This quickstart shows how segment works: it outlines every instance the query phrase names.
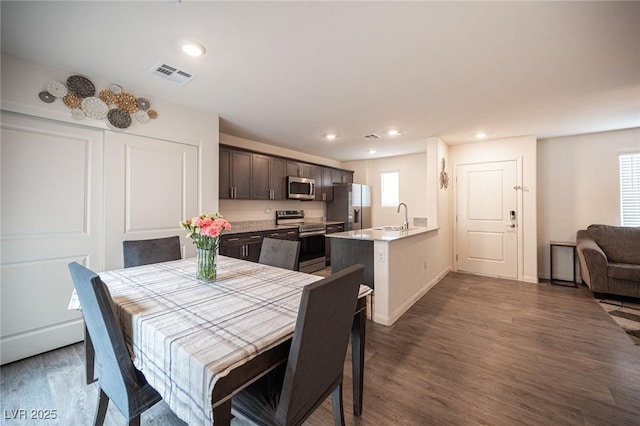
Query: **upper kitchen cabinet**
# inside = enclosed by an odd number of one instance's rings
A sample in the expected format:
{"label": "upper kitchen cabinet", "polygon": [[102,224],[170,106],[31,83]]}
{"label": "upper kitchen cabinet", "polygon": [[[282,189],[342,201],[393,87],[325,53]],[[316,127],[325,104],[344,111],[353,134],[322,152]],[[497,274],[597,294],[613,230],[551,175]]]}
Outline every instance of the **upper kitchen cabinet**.
{"label": "upper kitchen cabinet", "polygon": [[281,158],[269,156],[263,154],[253,153],[253,180],[252,199],[282,200],[286,199],[285,182],[286,177],[285,172],[285,160]]}
{"label": "upper kitchen cabinet", "polygon": [[315,201],[333,201],[333,179],[334,169],[320,166],[315,166],[315,172],[314,176],[316,183],[316,188]]}
{"label": "upper kitchen cabinet", "polygon": [[299,162],[291,160],[287,160],[286,163],[287,176],[293,176],[310,178],[314,178],[314,168],[316,167],[311,164]]}
{"label": "upper kitchen cabinet", "polygon": [[219,152],[220,161],[219,172],[219,197],[222,199],[252,199],[253,160],[252,153],[245,151],[220,147]]}
{"label": "upper kitchen cabinet", "polygon": [[347,171],[346,170],[332,169],[332,183],[353,183],[353,172]]}

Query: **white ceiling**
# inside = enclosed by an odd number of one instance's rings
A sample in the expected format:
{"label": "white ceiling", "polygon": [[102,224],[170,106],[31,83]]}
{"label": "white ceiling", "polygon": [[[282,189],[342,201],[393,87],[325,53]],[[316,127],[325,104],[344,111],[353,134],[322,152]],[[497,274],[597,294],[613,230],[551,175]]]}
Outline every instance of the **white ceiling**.
{"label": "white ceiling", "polygon": [[[366,150],[375,145],[378,157],[422,151],[426,137],[438,136],[450,144],[473,142],[473,134],[484,130],[490,139],[533,134],[541,138],[619,129],[640,126],[640,2],[206,2],[185,0],[140,2],[1,2],[2,51],[100,80],[117,82],[137,94],[219,113],[222,132],[343,161],[370,157]],[[184,86],[162,80],[148,72],[159,60],[198,75]],[[192,38],[206,45],[207,54],[199,58],[186,57],[179,49],[179,40]],[[372,132],[384,136],[373,144],[361,137]],[[392,138],[384,134],[389,128],[400,128],[404,135]],[[327,131],[340,135],[333,143],[322,138]]]}

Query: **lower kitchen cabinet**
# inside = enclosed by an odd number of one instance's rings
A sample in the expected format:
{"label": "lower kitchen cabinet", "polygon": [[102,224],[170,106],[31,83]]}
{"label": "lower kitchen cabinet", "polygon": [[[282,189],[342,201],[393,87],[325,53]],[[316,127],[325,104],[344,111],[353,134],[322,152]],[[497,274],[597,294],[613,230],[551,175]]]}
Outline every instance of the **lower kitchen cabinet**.
{"label": "lower kitchen cabinet", "polygon": [[258,262],[260,256],[262,241],[265,237],[298,241],[298,231],[296,227],[292,229],[285,229],[262,231],[242,233],[224,234],[220,237],[219,253],[221,255],[254,262]]}
{"label": "lower kitchen cabinet", "polygon": [[263,238],[261,231],[257,233],[246,233],[225,235],[221,236],[219,251],[221,255],[249,261],[258,262]]}

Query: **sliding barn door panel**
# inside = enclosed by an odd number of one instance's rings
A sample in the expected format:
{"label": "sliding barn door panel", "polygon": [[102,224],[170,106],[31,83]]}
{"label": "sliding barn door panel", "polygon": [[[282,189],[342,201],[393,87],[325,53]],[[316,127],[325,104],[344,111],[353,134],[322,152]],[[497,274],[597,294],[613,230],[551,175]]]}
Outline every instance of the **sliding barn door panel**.
{"label": "sliding barn door panel", "polygon": [[102,131],[2,111],[0,143],[1,169],[1,271],[2,293],[1,352],[2,364],[82,340],[83,336],[81,315],[76,311],[66,310],[73,288],[67,265],[75,260],[93,269],[102,270],[103,178],[103,135]]}
{"label": "sliding barn door panel", "polygon": [[106,135],[105,162],[105,171],[110,180],[106,188],[106,212],[108,220],[106,224],[105,261],[107,269],[121,268],[123,264],[122,251],[122,241],[153,238],[175,235],[180,235],[186,255],[195,255],[194,249],[189,245],[185,246],[184,231],[177,225],[181,219],[198,214],[198,146],[160,139],[127,134],[109,133]]}

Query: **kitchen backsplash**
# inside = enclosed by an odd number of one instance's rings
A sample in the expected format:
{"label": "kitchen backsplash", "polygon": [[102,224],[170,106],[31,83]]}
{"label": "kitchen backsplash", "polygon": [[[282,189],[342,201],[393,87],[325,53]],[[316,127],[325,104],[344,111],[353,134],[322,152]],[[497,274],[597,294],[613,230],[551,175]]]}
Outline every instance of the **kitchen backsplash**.
{"label": "kitchen backsplash", "polygon": [[232,223],[237,222],[264,221],[268,220],[275,221],[275,210],[305,210],[305,218],[314,218],[322,220],[325,218],[324,202],[314,201],[305,201],[289,200],[285,201],[253,200],[231,200],[221,199],[219,202],[219,211],[226,219]]}

